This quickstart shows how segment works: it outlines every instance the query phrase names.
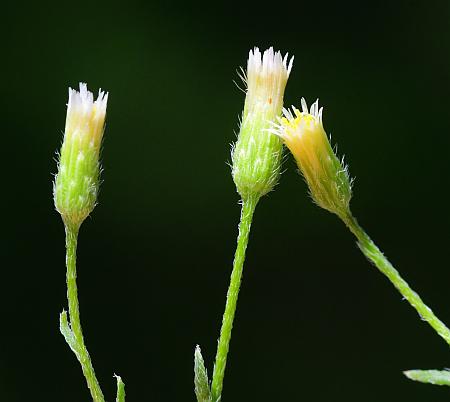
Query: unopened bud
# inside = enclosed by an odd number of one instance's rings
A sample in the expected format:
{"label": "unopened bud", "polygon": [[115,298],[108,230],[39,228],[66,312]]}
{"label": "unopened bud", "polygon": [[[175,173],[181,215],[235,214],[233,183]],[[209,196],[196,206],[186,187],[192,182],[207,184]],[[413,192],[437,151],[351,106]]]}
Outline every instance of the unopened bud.
{"label": "unopened bud", "polygon": [[67,112],[64,138],[60,153],[58,169],[53,188],[55,206],[67,225],[79,226],[95,207],[99,186],[100,165],[99,158],[104,128],[108,94],[100,90],[97,100],[94,101],[93,94],[87,90],[86,84],[80,83],[80,92],[69,88],[69,100],[67,106]]}
{"label": "unopened bud", "polygon": [[249,51],[246,75],[243,78],[247,86],[245,103],[239,135],[232,152],[232,173],[237,190],[243,199],[253,196],[259,197],[271,191],[278,181],[282,158],[282,142],[276,137],[270,134],[267,130],[275,119],[281,115],[284,91],[292,67],[293,57],[288,62],[288,54],[283,58],[280,52],[275,52],[270,48],[261,55],[259,48]]}

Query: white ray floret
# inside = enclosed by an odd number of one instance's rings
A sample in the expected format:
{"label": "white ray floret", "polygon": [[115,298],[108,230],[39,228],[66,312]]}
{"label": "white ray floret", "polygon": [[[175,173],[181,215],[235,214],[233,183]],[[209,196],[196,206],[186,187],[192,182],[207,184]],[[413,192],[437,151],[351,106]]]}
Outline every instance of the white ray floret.
{"label": "white ray floret", "polygon": [[247,86],[248,91],[251,92],[257,91],[263,87],[268,88],[276,97],[279,92],[283,93],[286,82],[290,74],[292,68],[294,57],[289,58],[288,53],[283,57],[279,51],[274,51],[272,47],[266,50],[261,54],[260,50],[256,47],[254,49],[249,51],[246,74],[243,77]]}
{"label": "white ray floret", "polygon": [[69,88],[69,98],[67,106],[68,108],[68,113],[80,113],[85,115],[89,115],[94,113],[96,118],[100,118],[106,114],[106,110],[108,97],[108,93],[100,89],[98,95],[97,99],[94,101],[93,93],[88,90],[86,83],[79,83],[79,91]]}
{"label": "white ray floret", "polygon": [[77,137],[79,140],[92,142],[94,145],[99,146],[102,138],[106,113],[108,97],[108,93],[100,89],[96,100],[94,100],[94,94],[87,89],[86,83],[79,83],[79,91],[69,88],[69,98],[67,106],[67,111],[65,131],[66,140]]}
{"label": "white ray floret", "polygon": [[274,52],[273,47],[269,47],[262,55],[258,47],[253,48],[255,49],[249,51],[249,56],[247,66],[247,76],[250,74],[268,75],[280,71],[286,73],[286,79],[289,75],[292,68],[294,57],[291,57],[288,62],[288,53],[283,57],[280,51]]}

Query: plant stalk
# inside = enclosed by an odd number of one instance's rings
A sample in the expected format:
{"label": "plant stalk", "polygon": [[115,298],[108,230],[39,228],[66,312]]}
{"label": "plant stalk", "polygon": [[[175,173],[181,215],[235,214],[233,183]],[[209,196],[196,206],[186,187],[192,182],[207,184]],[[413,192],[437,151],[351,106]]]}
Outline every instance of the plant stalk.
{"label": "plant stalk", "polygon": [[[104,397],[96,376],[89,354],[85,345],[82,330],[80,319],[78,296],[76,279],[77,275],[76,270],[76,255],[79,226],[65,225],[66,233],[66,259],[67,273],[66,277],[67,283],[67,297],[69,306],[70,328],[72,335],[69,345],[76,355],[81,365],[83,373],[86,379],[92,398],[94,402],[104,402]],[[68,342],[67,336],[63,334]]]}
{"label": "plant stalk", "polygon": [[211,390],[212,394],[212,402],[220,401],[223,387],[223,382],[232,330],[242,276],[246,250],[253,216],[259,197],[255,196],[242,200],[242,204],[237,244],[230,281],[220,335],[214,367]]}
{"label": "plant stalk", "polygon": [[402,295],[415,309],[423,320],[427,322],[450,346],[450,331],[447,327],[433,312],[423,301],[420,297],[408,284],[401,276],[361,227],[350,212],[345,216],[340,217],[350,230],[356,237],[358,241],[358,246],[366,257],[386,276]]}

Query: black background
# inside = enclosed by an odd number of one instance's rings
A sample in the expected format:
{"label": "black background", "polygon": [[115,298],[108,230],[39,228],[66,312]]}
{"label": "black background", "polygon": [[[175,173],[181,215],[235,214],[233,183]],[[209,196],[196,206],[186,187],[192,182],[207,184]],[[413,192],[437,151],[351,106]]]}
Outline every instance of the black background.
{"label": "black background", "polygon": [[[199,342],[211,373],[235,245],[239,212],[238,198],[227,164],[245,97],[233,84],[238,66],[245,66],[249,48],[273,46],[296,57],[286,92],[285,104],[297,104],[302,95],[311,103],[318,97],[324,106],[324,124],[356,178],[352,208],[358,219],[401,272],[444,321],[450,323],[448,248],[449,163],[450,3],[446,1],[243,3],[192,3],[177,0],[162,2],[57,2],[11,3],[2,5],[2,80],[1,84],[2,216],[0,318],[0,394],[3,401],[89,401],[89,395],[77,361],[58,331],[58,315],[65,306],[64,228],[52,202],[52,175],[56,169],[54,158],[63,136],[68,86],[77,87],[80,80],[96,92],[100,86],[110,92],[103,158],[104,173],[99,205],[81,229],[78,261],[81,314],[87,345],[108,401],[115,399],[114,371],[125,379],[128,401],[193,401],[193,349]],[[449,388],[413,383],[402,376],[402,370],[414,368],[441,368],[450,366],[448,346],[427,326],[393,288],[361,255],[352,237],[336,217],[312,205],[291,157],[277,189],[260,202],[255,216],[224,385],[224,401],[315,401],[416,402],[449,400]]]}

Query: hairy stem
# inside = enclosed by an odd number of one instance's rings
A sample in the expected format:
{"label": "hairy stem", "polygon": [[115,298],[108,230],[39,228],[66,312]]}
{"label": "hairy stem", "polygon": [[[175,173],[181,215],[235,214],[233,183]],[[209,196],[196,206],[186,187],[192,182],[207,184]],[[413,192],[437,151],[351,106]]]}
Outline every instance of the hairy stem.
{"label": "hairy stem", "polygon": [[350,213],[341,218],[358,240],[358,245],[363,253],[391,282],[403,296],[416,310],[423,320],[427,322],[450,346],[450,331],[444,323],[438,319],[431,309],[426,305],[420,297],[408,284],[400,275],[379,249],[365,232],[359,225],[354,217]]}
{"label": "hairy stem", "polygon": [[259,197],[249,197],[243,201],[242,205],[237,244],[227,297],[220,335],[214,367],[212,382],[212,401],[216,402],[220,400],[223,386],[223,382],[232,330],[237,303],[245,257],[253,215],[259,199]]}
{"label": "hairy stem", "polygon": [[84,342],[80,320],[78,296],[76,278],[76,257],[77,243],[79,227],[74,227],[70,225],[66,225],[66,258],[67,274],[66,278],[67,282],[67,295],[69,306],[70,328],[69,340],[67,334],[62,331],[69,345],[76,355],[81,365],[83,373],[86,379],[92,398],[94,402],[104,402],[104,397],[95,374],[90,357]]}

